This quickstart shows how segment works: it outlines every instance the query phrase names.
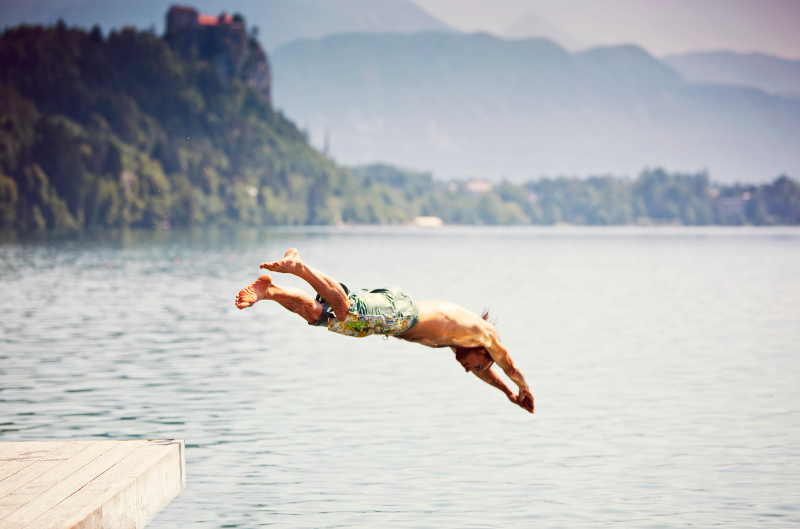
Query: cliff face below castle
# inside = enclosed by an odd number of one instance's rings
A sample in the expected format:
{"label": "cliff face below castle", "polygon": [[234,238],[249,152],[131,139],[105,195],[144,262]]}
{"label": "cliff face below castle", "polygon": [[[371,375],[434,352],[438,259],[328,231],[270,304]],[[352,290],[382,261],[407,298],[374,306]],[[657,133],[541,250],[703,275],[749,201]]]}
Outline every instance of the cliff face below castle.
{"label": "cliff face below castle", "polygon": [[210,26],[197,24],[191,25],[173,25],[169,24],[164,39],[183,59],[191,61],[196,60],[206,61],[213,65],[218,75],[226,81],[239,80],[257,90],[260,95],[268,101],[271,101],[271,80],[269,63],[265,52],[254,38],[248,36],[242,24],[235,26],[214,25]]}

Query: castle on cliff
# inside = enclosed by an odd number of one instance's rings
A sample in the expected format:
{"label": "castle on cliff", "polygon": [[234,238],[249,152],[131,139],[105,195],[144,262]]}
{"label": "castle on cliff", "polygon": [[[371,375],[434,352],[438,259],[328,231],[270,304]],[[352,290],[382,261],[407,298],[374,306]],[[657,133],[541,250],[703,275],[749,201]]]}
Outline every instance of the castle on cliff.
{"label": "castle on cliff", "polygon": [[172,5],[167,14],[167,32],[181,27],[194,27],[198,26],[215,27],[221,27],[241,30],[245,30],[244,20],[237,20],[232,16],[225,12],[218,16],[199,13],[196,9],[186,6]]}
{"label": "castle on cliff", "polygon": [[224,12],[218,16],[199,13],[195,8],[186,6],[172,5],[167,14],[165,39],[174,50],[185,58],[191,60],[203,60],[209,62],[223,79],[229,82],[235,79],[255,88],[265,99],[270,100],[271,84],[270,70],[266,54],[252,35],[248,37],[244,20],[240,15],[233,16]]}

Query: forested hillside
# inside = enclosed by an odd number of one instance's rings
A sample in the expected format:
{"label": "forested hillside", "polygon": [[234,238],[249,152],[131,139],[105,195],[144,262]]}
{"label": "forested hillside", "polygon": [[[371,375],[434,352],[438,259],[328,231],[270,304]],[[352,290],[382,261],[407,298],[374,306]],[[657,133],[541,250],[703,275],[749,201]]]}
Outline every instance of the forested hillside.
{"label": "forested hillside", "polygon": [[337,220],[335,189],[340,196],[354,179],[314,150],[295,126],[274,110],[256,91],[237,80],[223,81],[208,62],[180,60],[164,40],[148,32],[126,29],[105,38],[97,28],[89,32],[59,25],[51,28],[21,27],[5,31],[0,38],[0,225],[23,229],[71,227],[236,224],[282,224],[329,223]]}

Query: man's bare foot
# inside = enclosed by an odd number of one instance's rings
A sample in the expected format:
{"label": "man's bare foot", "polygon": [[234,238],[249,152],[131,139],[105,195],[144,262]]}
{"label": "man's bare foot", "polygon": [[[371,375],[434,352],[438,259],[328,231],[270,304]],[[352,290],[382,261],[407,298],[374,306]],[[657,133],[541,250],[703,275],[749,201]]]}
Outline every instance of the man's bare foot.
{"label": "man's bare foot", "polygon": [[294,248],[290,248],[282,259],[277,261],[261,264],[260,268],[269,270],[274,272],[285,273],[293,273],[297,271],[298,266],[302,264],[302,262],[299,256],[298,251]]}
{"label": "man's bare foot", "polygon": [[268,291],[272,284],[271,276],[265,274],[261,276],[253,283],[239,292],[235,299],[235,304],[240,310],[251,306],[258,301],[267,298]]}

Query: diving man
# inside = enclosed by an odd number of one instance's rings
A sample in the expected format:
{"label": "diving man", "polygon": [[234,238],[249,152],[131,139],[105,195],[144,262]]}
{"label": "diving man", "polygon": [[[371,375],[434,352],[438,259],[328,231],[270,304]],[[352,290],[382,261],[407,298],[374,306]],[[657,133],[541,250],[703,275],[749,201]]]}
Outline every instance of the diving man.
{"label": "diving man", "polygon": [[[300,289],[275,285],[269,275],[263,275],[236,295],[236,305],[240,310],[251,306],[260,300],[272,300],[306,320],[310,325],[327,327],[330,331],[349,336],[362,337],[377,334],[390,336],[435,348],[450,347],[465,370],[503,392],[510,401],[531,413],[535,412],[533,396],[521,372],[517,368],[500,340],[494,325],[487,321],[489,313],[479,316],[451,302],[431,300],[414,301],[408,294],[398,288],[351,291],[326,274],[309,266],[301,260],[296,249],[289,249],[281,260],[261,264],[260,268],[275,272],[292,274],[306,281],[318,294],[315,298]],[[518,387],[519,391],[516,395],[491,368],[495,362]]]}

